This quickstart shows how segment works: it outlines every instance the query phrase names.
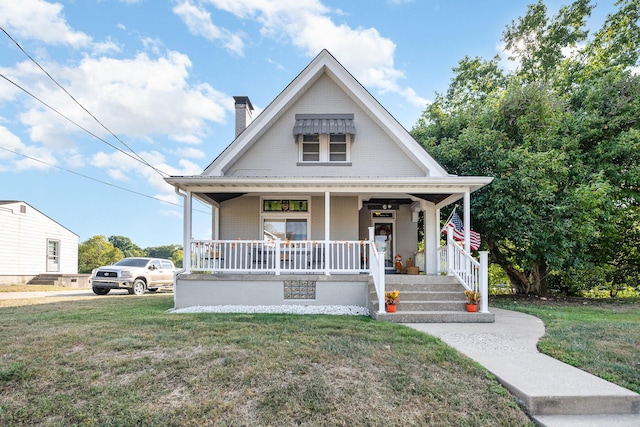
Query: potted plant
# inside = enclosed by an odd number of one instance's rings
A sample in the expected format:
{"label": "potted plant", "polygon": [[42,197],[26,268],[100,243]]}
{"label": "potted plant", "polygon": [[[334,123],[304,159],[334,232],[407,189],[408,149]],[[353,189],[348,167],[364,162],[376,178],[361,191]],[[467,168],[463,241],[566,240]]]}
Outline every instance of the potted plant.
{"label": "potted plant", "polygon": [[465,289],[464,294],[467,299],[467,301],[466,308],[468,312],[476,312],[477,310],[477,306],[480,299],[480,292],[474,289],[475,290],[466,290]]}
{"label": "potted plant", "polygon": [[385,294],[385,305],[386,311],[391,313],[396,312],[396,305],[398,301],[399,303],[399,292],[398,290],[395,290],[391,291],[386,291]]}

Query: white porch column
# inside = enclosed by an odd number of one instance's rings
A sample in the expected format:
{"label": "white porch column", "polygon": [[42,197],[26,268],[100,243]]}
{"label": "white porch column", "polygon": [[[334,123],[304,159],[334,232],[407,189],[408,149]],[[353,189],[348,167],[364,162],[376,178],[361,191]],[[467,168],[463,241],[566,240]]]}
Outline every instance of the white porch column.
{"label": "white porch column", "polygon": [[220,209],[219,204],[213,204],[212,207],[212,239],[215,240],[220,240],[220,231],[219,227],[220,225]]}
{"label": "white porch column", "polygon": [[422,203],[422,208],[424,221],[425,251],[425,265],[423,267],[425,274],[433,275],[437,274],[438,262],[438,248],[440,239],[439,232],[439,209],[436,209],[432,203],[426,203]]}
{"label": "white porch column", "polygon": [[470,228],[471,230],[470,223],[470,191],[467,189],[464,194],[464,217],[463,221],[464,225],[464,250],[468,253],[470,253]]}
{"label": "white porch column", "polygon": [[325,242],[324,259],[325,275],[329,275],[329,258],[330,260],[329,252],[330,244],[329,244],[331,236],[330,235],[330,223],[331,225],[330,216],[331,207],[330,200],[330,192],[325,190],[325,210],[324,214],[325,218],[324,224]]}
{"label": "white porch column", "polygon": [[324,223],[325,241],[329,241],[330,239],[330,192],[326,190],[325,195],[325,219]]}
{"label": "white porch column", "polygon": [[480,251],[480,267],[479,286],[479,290],[481,295],[480,308],[480,312],[485,313],[489,313],[488,306],[488,257],[489,251]]}
{"label": "white porch column", "polygon": [[186,273],[191,273],[191,251],[192,229],[192,191],[187,191],[184,198],[183,215],[183,267],[186,271]]}

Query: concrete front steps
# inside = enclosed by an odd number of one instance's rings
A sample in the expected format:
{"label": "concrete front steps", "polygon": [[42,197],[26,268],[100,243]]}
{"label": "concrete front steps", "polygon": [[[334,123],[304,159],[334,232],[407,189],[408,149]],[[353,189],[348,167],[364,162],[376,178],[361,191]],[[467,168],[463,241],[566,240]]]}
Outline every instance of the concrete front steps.
{"label": "concrete front steps", "polygon": [[466,301],[463,291],[463,287],[453,276],[390,274],[385,276],[386,286],[387,291],[397,289],[400,293],[396,313],[379,313],[377,296],[373,285],[369,285],[370,299],[369,309],[374,319],[383,320],[400,323],[491,323],[495,321],[494,313],[471,313],[466,311]]}
{"label": "concrete front steps", "polygon": [[44,273],[36,276],[26,283],[29,285],[48,285],[75,288],[90,288],[88,280],[90,276],[89,274],[71,274],[49,273]]}

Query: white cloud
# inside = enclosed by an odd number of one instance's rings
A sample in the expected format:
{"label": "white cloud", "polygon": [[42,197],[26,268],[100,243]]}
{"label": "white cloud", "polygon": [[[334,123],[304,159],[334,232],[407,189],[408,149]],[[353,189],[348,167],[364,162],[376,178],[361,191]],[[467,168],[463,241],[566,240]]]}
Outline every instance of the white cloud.
{"label": "white cloud", "polygon": [[63,7],[60,3],[51,3],[41,0],[2,0],[0,4],[0,25],[18,37],[38,40],[50,44],[62,44],[77,47],[88,46],[91,42],[91,37],[82,32],[72,30],[68,25],[62,13]]}
{"label": "white cloud", "polygon": [[[99,152],[94,154],[90,162],[93,167],[106,170],[107,174],[113,179],[118,181],[131,183],[143,179],[158,193],[155,197],[164,200],[175,202],[175,197],[174,188],[165,182],[162,176],[154,170],[144,165],[135,159],[120,152],[104,153],[106,152]],[[138,152],[140,156],[159,170],[172,175],[193,175],[200,174],[202,170],[201,167],[187,160],[180,160],[178,169],[166,163],[165,157],[160,153],[156,151],[150,151],[148,152]]]}
{"label": "white cloud", "polygon": [[[399,94],[412,104],[422,107],[428,103],[426,99],[418,96],[410,87],[402,87],[400,81],[405,77],[403,72],[395,67],[394,62],[395,44],[391,40],[380,35],[376,28],[352,28],[345,24],[336,24],[331,17],[331,13],[337,13],[317,0],[247,0],[240,2],[236,0],[202,0],[203,4],[209,4],[216,8],[230,13],[241,19],[253,20],[260,25],[261,36],[282,40],[301,49],[310,57],[317,55],[325,47],[365,86],[375,88],[383,92],[391,92]],[[206,12],[209,20],[211,15]]]}
{"label": "white cloud", "polygon": [[[0,159],[13,159],[16,155],[7,150],[10,150],[16,152],[20,152],[24,148],[24,144],[22,142],[19,137],[14,134],[8,129],[5,127],[0,125],[0,137],[1,147],[7,149],[5,150],[0,150]],[[3,170],[3,163],[0,163],[0,170]]]}
{"label": "white cloud", "polygon": [[[0,126],[0,166],[0,171],[6,171],[17,172],[32,169],[45,170],[58,163],[50,148],[40,145],[27,145],[23,143],[19,137],[14,134],[6,127]],[[76,156],[71,155],[66,160],[69,165],[77,160]]]}
{"label": "white cloud", "polygon": [[195,5],[188,1],[182,1],[173,8],[173,12],[180,17],[192,34],[202,36],[208,40],[220,40],[225,48],[241,56],[243,55],[244,43],[240,34],[235,34],[223,28],[218,27],[212,23],[210,13],[204,9]]}
{"label": "white cloud", "polygon": [[196,148],[190,147],[180,147],[174,151],[175,155],[176,155],[182,158],[189,158],[200,159],[205,157],[205,155],[204,151]]}
{"label": "white cloud", "polygon": [[[188,80],[191,63],[186,55],[170,51],[164,56],[154,59],[143,53],[131,59],[97,58],[86,57],[76,66],[66,66],[55,64],[44,64],[45,68],[88,110],[115,133],[121,136],[145,138],[151,135],[165,135],[176,141],[199,143],[206,133],[207,122],[225,123],[225,113],[233,108],[230,97],[215,90],[209,84],[189,85]],[[28,63],[20,63],[13,71],[40,98],[68,117],[102,137],[107,135],[106,131],[98,126],[94,120],[57,87]],[[20,117],[23,123],[28,127],[32,140],[58,148],[70,148],[73,143],[71,138],[79,129],[42,105],[27,101],[30,106]]]}
{"label": "white cloud", "polygon": [[93,53],[98,54],[117,53],[121,51],[120,46],[109,38],[103,42],[99,42],[92,45]]}

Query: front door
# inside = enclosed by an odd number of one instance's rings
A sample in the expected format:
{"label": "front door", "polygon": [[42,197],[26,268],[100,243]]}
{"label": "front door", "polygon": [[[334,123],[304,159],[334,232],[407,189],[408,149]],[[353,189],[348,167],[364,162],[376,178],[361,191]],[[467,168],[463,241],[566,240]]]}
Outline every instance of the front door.
{"label": "front door", "polygon": [[385,269],[389,270],[393,270],[395,266],[394,265],[395,242],[393,237],[394,233],[394,220],[390,219],[386,220],[375,219],[373,224],[374,228],[374,242],[379,252],[384,252]]}
{"label": "front door", "polygon": [[60,261],[59,256],[60,242],[57,240],[47,240],[47,272],[60,272]]}

